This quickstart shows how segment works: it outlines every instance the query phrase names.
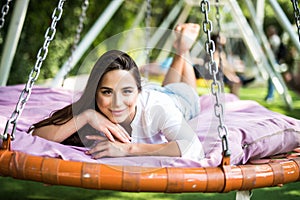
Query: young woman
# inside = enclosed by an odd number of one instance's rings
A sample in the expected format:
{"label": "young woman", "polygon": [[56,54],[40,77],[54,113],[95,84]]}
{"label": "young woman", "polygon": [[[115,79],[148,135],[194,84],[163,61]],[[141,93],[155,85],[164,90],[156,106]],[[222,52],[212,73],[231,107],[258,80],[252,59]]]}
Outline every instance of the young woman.
{"label": "young woman", "polygon": [[162,86],[147,84],[142,87],[141,77],[137,66],[131,57],[125,53],[117,50],[108,51],[98,59],[90,75],[86,88],[78,101],[55,112],[48,118],[33,125],[30,131],[35,135],[54,141],[70,145],[84,145],[90,147],[86,153],[97,159],[103,157],[140,156],[169,156],[182,157],[198,161],[204,157],[203,148],[196,134],[186,121],[196,116],[200,111],[197,92],[195,91],[196,79],[192,66],[187,61],[188,52],[198,35],[200,27],[196,24],[184,24],[176,27],[178,35],[174,45],[177,53],[171,66],[165,77]]}

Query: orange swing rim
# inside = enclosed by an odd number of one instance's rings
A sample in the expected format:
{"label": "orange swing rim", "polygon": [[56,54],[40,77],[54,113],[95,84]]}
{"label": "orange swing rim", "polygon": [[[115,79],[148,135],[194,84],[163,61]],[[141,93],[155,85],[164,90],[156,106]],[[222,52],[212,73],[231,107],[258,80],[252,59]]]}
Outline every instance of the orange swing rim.
{"label": "orange swing rim", "polygon": [[288,183],[300,181],[300,157],[296,157],[263,164],[227,165],[222,165],[218,167],[197,168],[167,167],[149,167],[127,166],[119,166],[95,163],[84,162],[63,160],[64,159],[30,155],[22,152],[10,150],[10,140],[3,143],[0,152],[0,176],[8,176],[17,179],[34,181],[52,185],[60,185],[100,190],[110,190],[132,192],[158,192],[173,193],[192,192],[221,193],[233,191],[251,190],[257,188],[280,186]]}

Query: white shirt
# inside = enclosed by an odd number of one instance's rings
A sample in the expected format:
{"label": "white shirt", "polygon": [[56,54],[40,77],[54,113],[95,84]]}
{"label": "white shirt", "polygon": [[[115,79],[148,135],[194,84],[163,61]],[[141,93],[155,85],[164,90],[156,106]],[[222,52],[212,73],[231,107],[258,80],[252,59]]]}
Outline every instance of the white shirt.
{"label": "white shirt", "polygon": [[131,124],[132,130],[132,143],[148,143],[152,144],[165,143],[169,141],[176,141],[181,153],[181,157],[193,160],[198,161],[204,158],[204,153],[202,145],[193,129],[190,127],[184,118],[183,115],[176,106],[174,102],[167,94],[149,89],[144,88],[140,94],[138,98],[136,115]]}

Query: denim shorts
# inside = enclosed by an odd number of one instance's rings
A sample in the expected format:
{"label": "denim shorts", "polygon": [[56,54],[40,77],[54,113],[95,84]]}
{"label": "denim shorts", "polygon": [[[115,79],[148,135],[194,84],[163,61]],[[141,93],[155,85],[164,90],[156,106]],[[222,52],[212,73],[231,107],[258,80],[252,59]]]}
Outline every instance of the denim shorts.
{"label": "denim shorts", "polygon": [[186,120],[189,120],[195,117],[199,114],[200,110],[200,106],[199,97],[197,93],[194,88],[193,88],[187,84],[182,82],[178,82],[180,83],[172,83],[162,87],[156,84],[149,84],[149,83],[145,85],[145,88],[150,89],[164,93],[171,97],[171,98],[174,102],[177,108],[181,111],[183,115]]}

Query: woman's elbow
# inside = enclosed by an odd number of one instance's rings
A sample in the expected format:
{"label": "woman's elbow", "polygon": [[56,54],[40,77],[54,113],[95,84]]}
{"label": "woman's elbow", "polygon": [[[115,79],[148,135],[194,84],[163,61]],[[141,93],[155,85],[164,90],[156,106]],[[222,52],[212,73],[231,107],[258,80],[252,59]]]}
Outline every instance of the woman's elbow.
{"label": "woman's elbow", "polygon": [[35,136],[43,138],[47,140],[60,143],[62,141],[57,137],[55,136],[57,135],[52,132],[48,130],[46,129],[48,128],[41,127],[43,128],[39,128],[35,129],[31,132],[32,136]]}

